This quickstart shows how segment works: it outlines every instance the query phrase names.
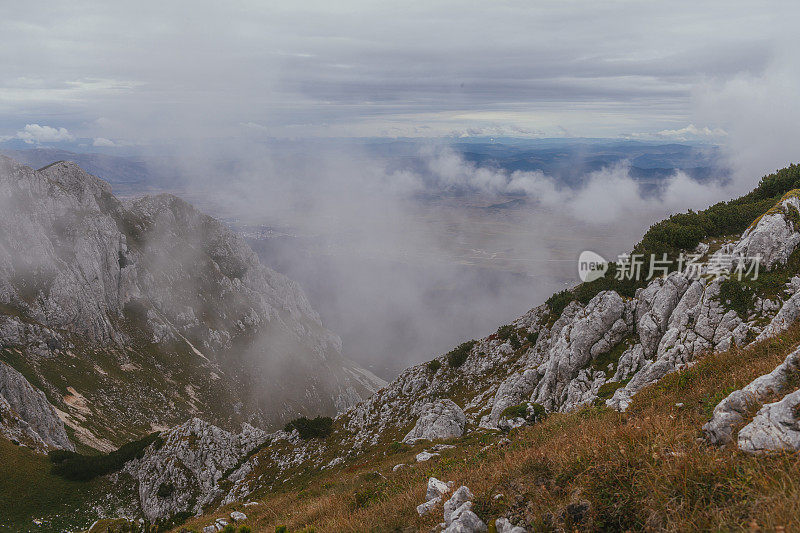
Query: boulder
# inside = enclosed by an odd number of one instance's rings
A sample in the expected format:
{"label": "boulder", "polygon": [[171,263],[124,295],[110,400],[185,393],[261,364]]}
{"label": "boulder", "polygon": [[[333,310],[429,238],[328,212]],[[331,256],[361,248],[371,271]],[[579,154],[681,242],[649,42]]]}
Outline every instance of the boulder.
{"label": "boulder", "polygon": [[[800,370],[800,348],[788,355],[784,361],[770,373],[757,378],[741,390],[735,391],[722,400],[714,409],[711,420],[703,426],[703,430],[711,443],[722,445],[732,441],[734,429],[743,422],[754,407],[758,407],[768,398],[783,391],[787,384]],[[764,424],[756,424],[760,426]]]}
{"label": "boulder", "polygon": [[463,434],[466,422],[466,417],[463,411],[452,400],[442,399],[425,405],[422,410],[423,412],[413,429],[404,437],[403,442],[411,445],[418,440],[438,440],[458,437]]}
{"label": "boulder", "polygon": [[441,481],[434,477],[430,477],[428,481],[426,495],[426,500],[430,500],[437,497],[441,497],[450,492],[452,486],[452,482],[446,483]]}
{"label": "boulder", "polygon": [[423,462],[427,461],[436,456],[437,456],[441,455],[437,453],[431,453],[426,451],[422,451],[424,452],[421,452],[415,456],[417,462]]}
{"label": "boulder", "polygon": [[488,531],[487,525],[472,511],[464,503],[454,514],[453,521],[444,529],[442,533],[482,533]]}
{"label": "boulder", "polygon": [[794,452],[800,449],[800,411],[800,389],[787,395],[779,401],[765,405],[759,410],[750,423],[740,430],[738,437],[738,445],[740,450],[749,453],[759,453],[785,451]]}

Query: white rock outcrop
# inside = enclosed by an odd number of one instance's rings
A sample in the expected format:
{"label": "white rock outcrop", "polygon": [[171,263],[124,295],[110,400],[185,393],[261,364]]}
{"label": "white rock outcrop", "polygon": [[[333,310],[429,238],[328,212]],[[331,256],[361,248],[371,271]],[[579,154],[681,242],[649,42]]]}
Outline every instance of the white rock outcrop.
{"label": "white rock outcrop", "polygon": [[733,392],[720,402],[714,409],[711,420],[703,426],[703,430],[711,443],[718,444],[726,444],[732,441],[735,428],[743,423],[754,409],[763,404],[766,399],[784,393],[788,384],[796,381],[800,374],[800,348],[789,354],[783,362],[771,372],[756,379],[741,389]]}
{"label": "white rock outcrop", "polygon": [[403,443],[412,444],[419,440],[440,440],[459,437],[463,434],[466,422],[466,418],[461,408],[448,398],[424,405],[422,409],[422,413],[414,427],[403,439]]}
{"label": "white rock outcrop", "polygon": [[800,390],[796,390],[778,401],[764,405],[756,414],[750,423],[740,430],[738,436],[738,446],[741,451],[752,453],[781,452],[779,451],[794,452],[800,450]]}
{"label": "white rock outcrop", "polygon": [[743,233],[741,238],[733,248],[733,255],[751,258],[757,256],[761,258],[761,266],[769,269],[777,265],[783,265],[800,242],[800,234],[792,219],[796,220],[800,219],[800,198],[794,195],[789,195],[783,199],[769,212],[761,217],[757,223]]}
{"label": "white rock outcrop", "polygon": [[224,496],[217,486],[224,474],[235,468],[244,457],[268,438],[267,433],[246,424],[240,434],[233,434],[201,420],[195,418],[160,434],[164,444],[148,446],[143,457],[128,463],[124,469],[138,482],[138,492],[142,511],[150,521],[169,518],[180,512],[197,512],[214,499]]}
{"label": "white rock outcrop", "polygon": [[44,452],[55,449],[75,450],[69,439],[63,423],[43,392],[32,386],[25,377],[5,362],[0,361],[0,435],[28,446],[39,452]]}

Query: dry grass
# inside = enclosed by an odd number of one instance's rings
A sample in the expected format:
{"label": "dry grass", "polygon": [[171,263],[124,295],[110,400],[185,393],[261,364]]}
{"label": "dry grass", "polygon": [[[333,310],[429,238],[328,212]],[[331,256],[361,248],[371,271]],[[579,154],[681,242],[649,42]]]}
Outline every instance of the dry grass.
{"label": "dry grass", "polygon": [[[468,485],[476,495],[475,510],[487,522],[504,515],[533,531],[560,529],[594,531],[685,531],[774,530],[800,531],[800,458],[796,453],[754,458],[730,448],[709,447],[701,438],[701,426],[709,418],[714,405],[730,391],[773,369],[800,341],[800,327],[794,328],[779,337],[744,350],[737,349],[707,356],[692,368],[671,375],[640,393],[624,415],[601,407],[591,407],[575,413],[552,415],[543,422],[511,433],[512,444],[500,448],[497,434],[473,434],[434,460],[392,472],[392,465],[411,462],[420,446],[399,454],[385,455],[385,447],[374,450],[354,466],[313,476],[303,489],[258,495],[259,505],[245,508],[238,504],[184,525],[196,531],[234,508],[243,509],[250,517],[248,524],[255,531],[273,532],[278,525],[287,525],[290,532],[313,526],[317,532],[427,531],[442,519],[440,510],[419,519],[414,508],[424,500],[426,480],[430,475]],[[581,523],[572,523],[565,510],[569,503],[589,501],[591,508]]]}

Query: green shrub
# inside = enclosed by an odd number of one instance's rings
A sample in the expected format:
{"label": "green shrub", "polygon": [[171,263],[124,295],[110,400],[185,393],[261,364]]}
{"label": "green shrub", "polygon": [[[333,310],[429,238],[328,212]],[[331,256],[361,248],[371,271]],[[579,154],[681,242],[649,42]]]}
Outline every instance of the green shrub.
{"label": "green shrub", "polygon": [[560,316],[563,311],[570,302],[574,300],[574,297],[571,291],[567,290],[563,290],[553,294],[545,302],[551,313],[556,317]]}
{"label": "green shrub", "polygon": [[598,393],[598,397],[604,399],[611,398],[616,390],[623,387],[625,384],[621,382],[607,382],[600,386]]}
{"label": "green shrub", "polygon": [[727,308],[734,310],[742,319],[746,320],[753,303],[754,295],[752,289],[735,279],[727,279],[720,282],[719,299]]}
{"label": "green shrub", "polygon": [[505,342],[514,336],[516,336],[516,331],[512,325],[504,325],[499,327],[496,333],[498,339]]}
{"label": "green shrub", "polygon": [[[520,418],[525,418],[527,422],[534,423],[543,420],[546,416],[546,410],[540,403],[532,403],[524,402],[517,405],[507,407],[501,414],[501,417],[509,419]],[[528,412],[529,410],[533,412],[529,416]]]}
{"label": "green shrub", "polygon": [[456,348],[448,353],[446,356],[449,366],[453,368],[457,368],[464,364],[470,352],[477,342],[474,339],[461,344]]}
{"label": "green shrub", "polygon": [[547,415],[545,408],[540,404],[535,402],[530,404],[531,409],[533,412],[532,416],[535,421],[540,421],[544,419]]}
{"label": "green shrub", "polygon": [[234,525],[230,524],[228,524],[222,529],[222,533],[236,533],[236,529],[237,529]]}
{"label": "green shrub", "polygon": [[527,342],[532,345],[535,345],[537,340],[538,340],[539,333],[538,331],[534,331],[527,334],[526,339]]}
{"label": "green shrub", "polygon": [[527,403],[523,403],[516,405],[510,406],[503,410],[501,414],[502,418],[512,419],[519,418],[527,418]]}
{"label": "green shrub", "polygon": [[388,446],[388,454],[395,454],[403,452],[408,450],[411,447],[403,442],[395,441]]}
{"label": "green shrub", "polygon": [[435,373],[441,368],[441,364],[439,360],[437,359],[433,359],[427,363],[427,367],[430,372]]}
{"label": "green shrub", "polygon": [[55,450],[47,454],[52,465],[52,473],[69,480],[80,481],[86,481],[96,477],[120,470],[125,463],[135,458],[142,458],[146,449],[151,443],[158,449],[164,442],[156,432],[136,441],[127,443],[115,451],[100,455],[84,455],[66,450]]}
{"label": "green shrub", "polygon": [[333,425],[333,421],[331,417],[323,417],[319,416],[313,419],[305,417],[300,417],[286,424],[285,431],[289,432],[296,429],[299,433],[302,440],[309,440],[315,438],[326,438],[332,433]]}
{"label": "green shrub", "polygon": [[276,526],[275,529],[275,533],[288,533],[288,529],[287,526],[283,525],[279,526]]}
{"label": "green shrub", "polygon": [[170,496],[174,492],[175,488],[173,484],[169,482],[162,482],[159,486],[157,490],[157,496],[160,498],[166,498]]}
{"label": "green shrub", "polygon": [[238,533],[251,533],[252,531],[250,527],[245,525],[241,525],[238,531]]}

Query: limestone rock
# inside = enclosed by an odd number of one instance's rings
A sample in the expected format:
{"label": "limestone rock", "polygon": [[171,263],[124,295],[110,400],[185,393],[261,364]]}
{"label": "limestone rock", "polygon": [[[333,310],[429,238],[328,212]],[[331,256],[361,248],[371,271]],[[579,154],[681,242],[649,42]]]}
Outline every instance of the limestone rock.
{"label": "limestone rock", "polygon": [[430,500],[437,497],[441,497],[450,492],[452,484],[452,482],[448,483],[441,481],[434,477],[430,477],[428,481],[426,493],[426,500]]}
{"label": "limestone rock", "polygon": [[443,530],[443,533],[482,533],[488,531],[488,527],[479,517],[464,504],[454,514],[453,522]]}
{"label": "limestone rock", "polygon": [[759,410],[750,423],[740,430],[738,437],[738,446],[742,451],[750,453],[760,453],[782,451],[794,452],[800,450],[800,389],[787,395],[777,402],[766,404]]}
{"label": "limestone rock", "polygon": [[[247,425],[240,434],[233,434],[196,418],[162,433],[163,444],[159,447],[152,445],[146,449],[144,456],[128,463],[124,469],[138,481],[140,504],[143,512],[149,520],[165,519],[184,511],[196,512],[215,498],[222,496],[218,484],[224,474],[236,466],[243,457],[267,439],[267,435],[262,431]],[[159,488],[165,484],[171,485],[172,489],[167,496],[159,495]]]}
{"label": "limestone rock", "polygon": [[725,444],[732,441],[734,428],[745,421],[747,415],[753,408],[762,404],[765,399],[777,393],[783,392],[786,386],[800,370],[800,348],[789,354],[784,361],[770,373],[759,377],[742,389],[733,392],[719,403],[714,409],[711,420],[702,427],[710,442],[717,444]]}
{"label": "limestone rock", "polygon": [[733,248],[733,254],[748,257],[761,256],[761,266],[767,269],[785,264],[791,254],[800,242],[800,234],[794,226],[791,213],[797,214],[800,209],[800,200],[795,196],[786,197],[774,208],[768,213],[761,217],[757,224],[744,232],[741,239]]}
{"label": "limestone rock", "polygon": [[69,439],[63,423],[42,391],[32,386],[23,375],[4,362],[0,361],[0,434],[17,441],[41,452],[56,449],[75,450]]}
{"label": "limestone rock", "polygon": [[438,440],[458,437],[463,434],[466,422],[466,418],[463,412],[455,403],[448,399],[444,399],[426,405],[423,409],[423,413],[418,420],[415,426],[403,439],[404,443],[412,444],[418,440]]}
{"label": "limestone rock", "polygon": [[449,525],[453,520],[453,513],[464,504],[474,499],[475,498],[467,486],[461,486],[456,490],[448,501],[444,505],[444,522]]}

